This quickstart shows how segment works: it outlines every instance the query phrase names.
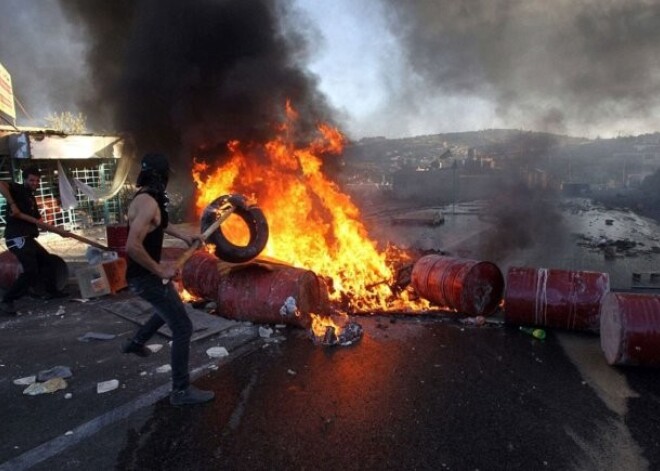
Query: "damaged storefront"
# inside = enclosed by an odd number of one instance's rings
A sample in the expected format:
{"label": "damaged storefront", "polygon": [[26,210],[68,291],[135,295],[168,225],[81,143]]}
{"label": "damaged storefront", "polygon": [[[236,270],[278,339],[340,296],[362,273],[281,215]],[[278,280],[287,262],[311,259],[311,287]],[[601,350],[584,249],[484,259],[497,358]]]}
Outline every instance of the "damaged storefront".
{"label": "damaged storefront", "polygon": [[[122,222],[126,202],[124,186],[129,173],[133,148],[128,137],[116,135],[67,134],[44,129],[0,127],[0,180],[22,182],[21,169],[35,163],[43,173],[36,196],[44,222],[68,230],[83,229],[98,225],[108,225]],[[4,212],[5,200],[0,195],[0,226],[5,227]]]}

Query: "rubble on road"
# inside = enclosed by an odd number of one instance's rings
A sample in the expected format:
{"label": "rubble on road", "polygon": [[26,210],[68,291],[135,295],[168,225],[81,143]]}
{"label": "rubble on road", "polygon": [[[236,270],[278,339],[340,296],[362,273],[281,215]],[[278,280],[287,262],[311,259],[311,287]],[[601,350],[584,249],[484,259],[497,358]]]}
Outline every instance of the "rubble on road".
{"label": "rubble on road", "polygon": [[105,381],[98,383],[97,384],[97,393],[100,394],[104,393],[109,392],[118,388],[119,386],[119,382],[116,378],[111,380]]}
{"label": "rubble on road", "polygon": [[64,379],[59,377],[55,377],[44,382],[36,382],[27,387],[23,392],[24,395],[31,395],[31,396],[49,393],[52,393],[59,390],[67,388],[67,383]]}

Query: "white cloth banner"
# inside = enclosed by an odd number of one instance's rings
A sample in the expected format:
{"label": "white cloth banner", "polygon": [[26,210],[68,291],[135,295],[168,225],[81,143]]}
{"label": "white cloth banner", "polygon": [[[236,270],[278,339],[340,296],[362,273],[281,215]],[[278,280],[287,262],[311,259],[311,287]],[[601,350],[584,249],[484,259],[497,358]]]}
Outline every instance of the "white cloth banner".
{"label": "white cloth banner", "polygon": [[60,161],[58,161],[58,182],[60,195],[61,205],[62,208],[68,210],[76,208],[78,204],[73,188],[65,173]]}
{"label": "white cloth banner", "polygon": [[92,187],[84,183],[79,180],[74,178],[73,181],[77,188],[92,201],[99,201],[104,199],[105,195]]}

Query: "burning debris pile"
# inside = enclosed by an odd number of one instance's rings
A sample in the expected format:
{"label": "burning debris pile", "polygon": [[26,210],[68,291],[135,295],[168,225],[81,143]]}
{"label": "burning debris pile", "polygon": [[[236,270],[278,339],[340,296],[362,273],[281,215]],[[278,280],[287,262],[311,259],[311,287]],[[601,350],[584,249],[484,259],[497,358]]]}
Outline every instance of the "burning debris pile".
{"label": "burning debris pile", "polygon": [[[103,2],[62,2],[63,9],[88,40],[87,64],[94,79],[95,96],[81,107],[90,117],[90,125],[100,124],[131,132],[137,150],[167,149],[178,175],[186,175],[191,170],[198,189],[196,205],[199,214],[220,195],[238,194],[247,196],[247,207],[257,204],[269,225],[268,242],[261,255],[277,260],[278,268],[268,272],[267,262],[258,261],[260,273],[291,273],[291,268],[311,273],[325,284],[331,313],[380,312],[415,309],[426,303],[411,299],[410,291],[395,283],[397,267],[410,262],[401,251],[378,247],[368,236],[357,208],[329,177],[327,172],[344,146],[344,136],[332,126],[334,112],[317,86],[317,79],[308,73],[303,60],[309,53],[310,45],[297,29],[288,27],[293,6],[286,2],[276,5],[260,0],[245,2],[181,2],[166,0],[158,2],[127,2],[119,8],[109,7]],[[240,217],[234,214],[222,225],[222,236],[237,247],[248,247],[254,235]],[[311,309],[307,314],[329,315],[296,299],[298,310]],[[247,268],[234,267],[230,276],[238,279]],[[177,32],[176,38],[163,33],[163,25]],[[97,102],[108,103],[100,117]],[[287,103],[283,114],[283,105],[288,99],[295,101],[297,109]],[[122,32],[119,36],[106,34],[109,30]],[[188,264],[203,263],[194,256]],[[190,169],[191,155],[197,161]]]}
{"label": "burning debris pile", "polygon": [[[269,238],[260,258],[248,266],[227,265],[217,270],[211,267],[219,262],[206,254],[197,254],[186,265],[183,273],[187,290],[194,295],[214,298],[231,289],[246,302],[258,302],[260,306],[224,305],[223,314],[233,317],[247,311],[254,315],[264,308],[263,318],[276,322],[286,321],[312,330],[316,338],[327,344],[345,344],[362,331],[345,320],[348,313],[381,312],[421,309],[429,304],[425,301],[414,300],[410,291],[396,282],[399,269],[412,261],[412,257],[393,247],[380,248],[368,236],[357,207],[323,171],[324,159],[331,159],[341,152],[344,144],[344,137],[337,129],[325,124],[318,125],[318,137],[310,143],[302,145],[289,139],[297,120],[297,112],[287,103],[286,122],[276,127],[273,139],[263,144],[230,141],[222,165],[213,166],[207,161],[196,161],[192,174],[198,190],[196,205],[200,213],[221,194],[243,194],[258,205],[268,221]],[[222,235],[238,246],[248,246],[255,235],[244,219],[232,214],[221,227]],[[283,296],[295,300],[297,316],[280,316]],[[228,276],[211,279],[213,271],[223,272]],[[271,303],[271,299],[279,301],[278,307]],[[332,321],[332,317],[344,319],[339,322]],[[267,285],[263,293],[256,292]]]}

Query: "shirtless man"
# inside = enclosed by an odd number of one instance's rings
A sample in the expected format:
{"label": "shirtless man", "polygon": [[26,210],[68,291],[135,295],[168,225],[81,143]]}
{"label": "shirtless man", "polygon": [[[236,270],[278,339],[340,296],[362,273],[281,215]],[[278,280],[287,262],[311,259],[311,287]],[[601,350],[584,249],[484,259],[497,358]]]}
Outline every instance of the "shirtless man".
{"label": "shirtless man", "polygon": [[170,395],[170,403],[177,406],[196,404],[211,401],[214,397],[214,392],[200,390],[190,384],[188,365],[192,323],[187,314],[185,307],[171,281],[164,284],[162,280],[170,280],[180,274],[173,264],[160,263],[164,233],[180,239],[190,245],[197,239],[203,243],[201,235],[189,236],[168,225],[167,199],[166,188],[170,171],[167,156],[160,154],[146,154],[142,160],[140,173],[137,180],[138,190],[128,209],[129,229],[126,248],[128,257],[126,278],[131,291],[153,305],[155,312],[145,325],[139,328],[132,338],[126,341],[122,346],[122,351],[144,357],[150,355],[150,350],[144,345],[157,331],[162,325],[167,324],[172,332],[171,363],[172,371],[172,391]]}

